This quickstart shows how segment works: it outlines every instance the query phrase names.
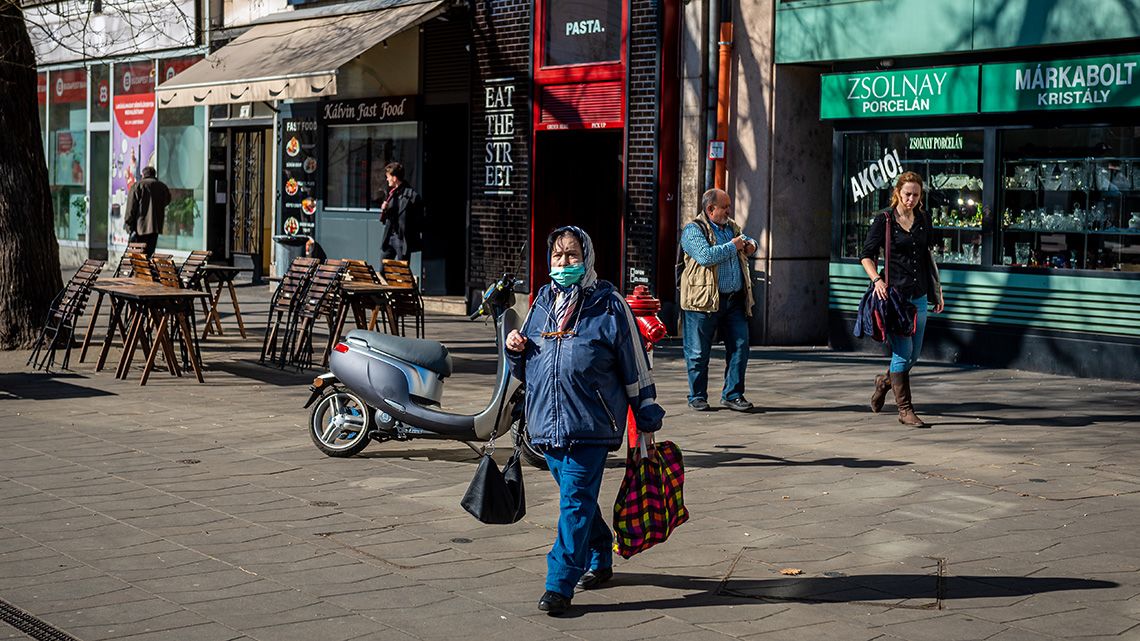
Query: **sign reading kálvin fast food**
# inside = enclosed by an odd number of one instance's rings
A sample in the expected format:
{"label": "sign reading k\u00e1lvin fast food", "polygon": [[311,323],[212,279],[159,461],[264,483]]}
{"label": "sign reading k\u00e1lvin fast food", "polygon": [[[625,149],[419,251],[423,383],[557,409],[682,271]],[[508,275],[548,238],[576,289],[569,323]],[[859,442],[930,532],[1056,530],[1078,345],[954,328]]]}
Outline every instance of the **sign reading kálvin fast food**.
{"label": "sign reading k\u00e1lvin fast food", "polygon": [[1130,55],[1041,62],[983,65],[982,70],[982,112],[996,112],[1108,108],[1140,106],[1140,53]]}
{"label": "sign reading k\u00e1lvin fast food", "polygon": [[416,96],[390,96],[388,97],[330,102],[324,104],[321,114],[323,122],[327,125],[354,124],[370,124],[416,121]]}
{"label": "sign reading k\u00e1lvin fast food", "polygon": [[979,72],[977,66],[960,66],[842,74],[829,74],[821,76],[821,119],[915,116],[977,113],[978,105],[978,82]]}

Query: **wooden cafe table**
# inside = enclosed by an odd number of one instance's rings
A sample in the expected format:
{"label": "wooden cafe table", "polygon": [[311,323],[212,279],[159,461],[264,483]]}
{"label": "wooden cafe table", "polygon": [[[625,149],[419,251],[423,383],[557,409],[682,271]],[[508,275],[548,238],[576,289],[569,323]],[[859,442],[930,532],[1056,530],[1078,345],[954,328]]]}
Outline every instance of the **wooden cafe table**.
{"label": "wooden cafe table", "polygon": [[375,316],[372,322],[367,321],[366,310],[379,308],[387,318],[389,327],[389,332],[394,335],[399,334],[395,317],[390,308],[388,293],[401,289],[401,287],[386,284],[360,281],[346,281],[340,283],[341,301],[333,333],[333,341],[339,338],[349,310],[352,311],[357,328],[375,330]]}
{"label": "wooden cafe table", "polygon": [[[126,334],[122,356],[116,372],[116,378],[127,379],[135,352],[145,341],[144,335],[148,329],[153,332],[154,342],[144,346],[145,364],[140,385],[145,385],[154,367],[159,350],[162,350],[168,368],[173,375],[181,376],[174,345],[168,330],[172,321],[176,323],[189,360],[198,382],[204,382],[198,348],[188,314],[197,300],[207,298],[207,292],[164,286],[158,283],[136,280],[127,283],[122,279],[98,280],[91,288],[110,297],[112,317],[102,344],[96,370],[101,371],[106,362],[117,327],[126,327]],[[129,308],[132,312],[129,321],[123,322],[123,311]]]}
{"label": "wooden cafe table", "polygon": [[230,302],[233,308],[240,333],[243,339],[247,337],[246,330],[242,317],[239,303],[233,282],[237,275],[250,269],[248,268],[208,263],[202,266],[203,274],[202,282],[208,295],[208,308],[205,328],[202,336],[204,340],[212,330],[219,335],[223,334],[218,307],[222,292],[228,290]]}

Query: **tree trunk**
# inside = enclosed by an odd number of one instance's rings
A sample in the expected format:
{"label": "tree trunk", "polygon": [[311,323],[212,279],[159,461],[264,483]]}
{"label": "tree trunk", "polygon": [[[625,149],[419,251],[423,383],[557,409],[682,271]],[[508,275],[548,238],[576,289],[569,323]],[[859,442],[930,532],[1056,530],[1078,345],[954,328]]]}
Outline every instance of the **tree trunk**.
{"label": "tree trunk", "polygon": [[0,349],[11,349],[28,346],[36,337],[52,300],[62,287],[58,245],[54,235],[53,218],[45,157],[38,113],[35,57],[20,8],[15,0],[0,0],[0,130],[4,138],[3,151],[0,155]]}

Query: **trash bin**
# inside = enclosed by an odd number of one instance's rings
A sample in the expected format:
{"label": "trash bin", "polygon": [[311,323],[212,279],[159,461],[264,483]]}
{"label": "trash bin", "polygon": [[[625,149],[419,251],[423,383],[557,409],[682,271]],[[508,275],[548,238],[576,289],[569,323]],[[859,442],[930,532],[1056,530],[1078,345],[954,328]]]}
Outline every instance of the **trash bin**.
{"label": "trash bin", "polygon": [[284,275],[294,258],[304,256],[306,243],[311,239],[306,235],[286,235],[282,234],[273,236],[273,240],[278,246],[276,251],[275,266],[275,275],[280,278]]}

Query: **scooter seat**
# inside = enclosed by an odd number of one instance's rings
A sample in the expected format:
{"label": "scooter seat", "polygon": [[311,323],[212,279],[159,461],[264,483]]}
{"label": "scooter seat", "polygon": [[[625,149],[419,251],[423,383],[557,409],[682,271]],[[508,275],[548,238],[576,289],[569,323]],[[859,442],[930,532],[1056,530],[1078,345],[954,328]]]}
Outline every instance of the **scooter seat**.
{"label": "scooter seat", "polygon": [[402,337],[359,329],[354,329],[347,333],[346,338],[360,340],[364,342],[372,349],[399,359],[425,368],[436,373],[445,378],[452,374],[452,360],[445,346],[436,341]]}

